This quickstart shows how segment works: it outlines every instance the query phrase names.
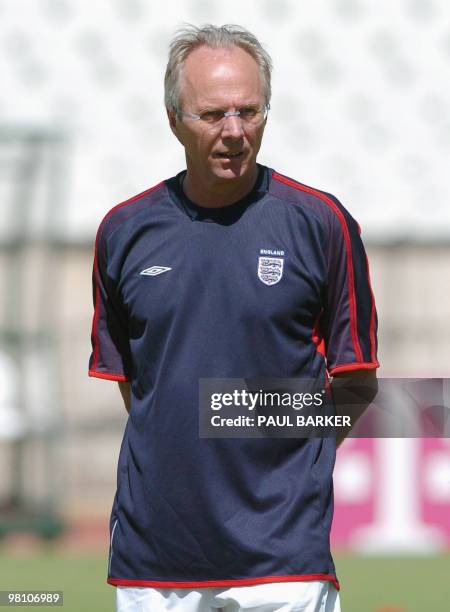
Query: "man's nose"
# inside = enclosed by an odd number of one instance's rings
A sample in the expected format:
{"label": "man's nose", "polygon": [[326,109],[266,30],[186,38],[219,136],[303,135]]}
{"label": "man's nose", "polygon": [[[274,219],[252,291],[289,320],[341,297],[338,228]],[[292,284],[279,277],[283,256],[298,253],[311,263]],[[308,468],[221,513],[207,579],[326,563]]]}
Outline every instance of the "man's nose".
{"label": "man's nose", "polygon": [[223,120],[224,122],[222,126],[222,137],[240,138],[243,134],[242,121],[239,115],[228,115],[230,116],[225,116]]}

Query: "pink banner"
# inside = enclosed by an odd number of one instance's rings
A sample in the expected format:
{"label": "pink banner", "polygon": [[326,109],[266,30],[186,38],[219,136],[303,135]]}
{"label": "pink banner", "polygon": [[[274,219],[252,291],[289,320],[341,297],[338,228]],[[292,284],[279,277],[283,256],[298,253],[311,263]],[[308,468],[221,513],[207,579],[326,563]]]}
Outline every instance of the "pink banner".
{"label": "pink banner", "polygon": [[417,553],[436,552],[450,547],[450,438],[398,439],[347,439],[339,450],[335,470],[335,515],[332,532],[332,542],[335,547],[375,553]]}

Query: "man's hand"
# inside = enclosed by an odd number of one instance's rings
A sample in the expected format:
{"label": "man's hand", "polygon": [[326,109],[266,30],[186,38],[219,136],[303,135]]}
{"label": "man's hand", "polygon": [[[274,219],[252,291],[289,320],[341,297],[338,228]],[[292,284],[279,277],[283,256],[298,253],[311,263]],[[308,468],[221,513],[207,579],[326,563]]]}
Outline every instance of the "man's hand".
{"label": "man's hand", "polygon": [[130,412],[131,404],[131,387],[129,382],[118,382],[119,388],[128,414]]}
{"label": "man's hand", "polygon": [[332,384],[332,390],[336,408],[337,415],[350,415],[352,424],[349,428],[343,428],[337,436],[337,446],[339,446],[347,436],[355,423],[375,397],[378,389],[378,385],[376,375],[376,370],[356,370],[348,372],[344,372],[335,375]]}

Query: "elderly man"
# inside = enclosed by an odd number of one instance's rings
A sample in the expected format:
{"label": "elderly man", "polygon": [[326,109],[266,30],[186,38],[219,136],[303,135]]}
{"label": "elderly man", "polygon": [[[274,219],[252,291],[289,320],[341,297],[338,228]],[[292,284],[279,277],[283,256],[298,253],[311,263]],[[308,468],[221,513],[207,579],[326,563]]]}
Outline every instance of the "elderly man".
{"label": "elderly man", "polygon": [[118,381],[129,415],[119,458],[117,491],[112,511],[108,582],[117,586],[118,610],[295,610],[331,612],[339,610],[338,583],[329,548],[329,536],[332,517],[332,475],[336,445],[334,437],[293,439],[202,439],[198,433],[199,378],[281,377],[323,380],[336,374],[373,372],[376,367],[376,314],[368,276],[367,262],[356,222],[333,196],[300,183],[256,163],[270,104],[271,59],[253,35],[237,26],[209,27],[183,29],[172,42],[165,80],[165,101],[171,129],[185,150],[187,170],[112,208],[98,230],[94,268],[94,313],[90,375]]}

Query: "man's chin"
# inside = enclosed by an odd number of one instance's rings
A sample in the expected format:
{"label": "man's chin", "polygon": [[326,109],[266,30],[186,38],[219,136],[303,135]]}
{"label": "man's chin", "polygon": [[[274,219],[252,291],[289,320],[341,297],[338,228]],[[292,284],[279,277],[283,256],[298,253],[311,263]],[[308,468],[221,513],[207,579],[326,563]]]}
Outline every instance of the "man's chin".
{"label": "man's chin", "polygon": [[250,170],[250,166],[247,159],[235,158],[228,159],[224,158],[223,160],[215,160],[219,162],[215,164],[213,170],[215,175],[219,178],[226,180],[231,180],[241,178],[248,174]]}

